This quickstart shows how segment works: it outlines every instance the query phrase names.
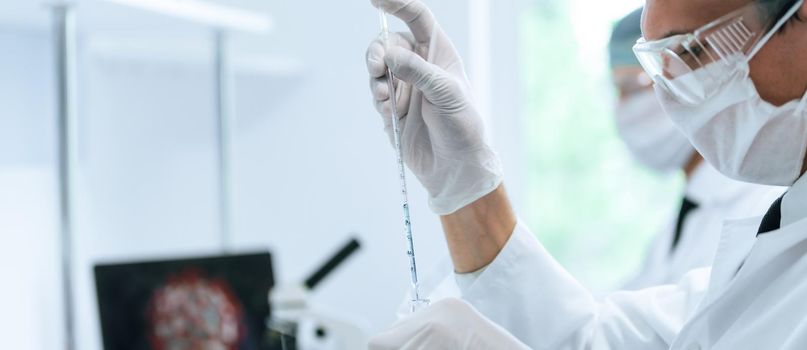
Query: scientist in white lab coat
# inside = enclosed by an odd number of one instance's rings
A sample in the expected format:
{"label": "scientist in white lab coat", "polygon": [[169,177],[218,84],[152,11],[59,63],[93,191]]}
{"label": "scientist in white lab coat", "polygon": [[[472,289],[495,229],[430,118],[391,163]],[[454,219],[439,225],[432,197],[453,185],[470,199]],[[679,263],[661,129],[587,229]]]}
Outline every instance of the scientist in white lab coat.
{"label": "scientist in white lab coat", "polygon": [[621,139],[635,160],[644,167],[658,174],[683,173],[686,183],[679,206],[666,225],[659,230],[648,247],[645,259],[635,274],[621,286],[625,290],[635,290],[658,285],[674,283],[692,269],[711,265],[717,248],[724,220],[765,214],[771,202],[783,194],[784,188],[752,184],[733,180],[723,175],[706,162],[665,113],[652,88],[652,80],[643,70],[632,49],[637,40],[642,37],[640,25],[642,10],[641,7],[621,19],[615,26],[608,46],[609,60],[613,81],[619,96],[614,113],[616,126]]}
{"label": "scientist in white lab coat", "polygon": [[647,0],[643,16],[643,38],[634,48],[645,70],[655,81],[654,89],[667,114],[711,165],[730,178],[761,184],[791,186],[786,194],[773,202],[764,217],[726,221],[712,267],[693,270],[676,283],[638,291],[615,293],[603,300],[596,300],[552,259],[530,231],[517,220],[503,187],[501,166],[495,153],[484,141],[482,122],[474,104],[461,61],[450,41],[421,0],[383,0],[384,8],[408,24],[412,33],[393,36],[388,49],[378,42],[372,43],[367,56],[374,98],[385,123],[389,125],[389,95],[383,83],[385,65],[404,81],[396,97],[402,108],[404,154],[407,164],[428,191],[430,206],[441,219],[463,299],[446,299],[400,322],[371,340],[370,348],[445,349],[479,348],[484,349],[801,349],[807,348],[807,180],[804,176],[807,145],[807,5],[801,0]]}

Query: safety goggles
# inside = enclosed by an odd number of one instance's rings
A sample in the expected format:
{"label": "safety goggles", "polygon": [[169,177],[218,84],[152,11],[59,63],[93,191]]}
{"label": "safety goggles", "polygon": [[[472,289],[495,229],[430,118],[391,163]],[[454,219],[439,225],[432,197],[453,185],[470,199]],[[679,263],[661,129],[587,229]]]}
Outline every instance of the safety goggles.
{"label": "safety goggles", "polygon": [[773,1],[755,0],[747,5],[720,18],[700,28],[692,33],[676,35],[656,41],[647,41],[643,38],[639,39],[633,49],[641,65],[656,84],[665,89],[682,103],[690,105],[697,105],[714,95],[726,81],[739,71],[747,67],[747,63],[768,40],[799,8],[805,0],[798,0],[782,15],[782,1]]}

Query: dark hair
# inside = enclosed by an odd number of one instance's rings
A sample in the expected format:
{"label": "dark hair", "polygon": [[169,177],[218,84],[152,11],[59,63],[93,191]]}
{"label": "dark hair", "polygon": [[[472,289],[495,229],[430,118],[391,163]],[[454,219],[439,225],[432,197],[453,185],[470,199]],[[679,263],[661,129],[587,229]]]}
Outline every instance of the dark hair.
{"label": "dark hair", "polygon": [[[759,5],[762,10],[767,12],[766,15],[773,15],[776,20],[771,23],[771,27],[786,14],[788,10],[797,3],[798,0],[755,0]],[[797,12],[787,21],[795,20],[802,21],[801,15]],[[784,26],[779,30],[781,31],[785,28]]]}

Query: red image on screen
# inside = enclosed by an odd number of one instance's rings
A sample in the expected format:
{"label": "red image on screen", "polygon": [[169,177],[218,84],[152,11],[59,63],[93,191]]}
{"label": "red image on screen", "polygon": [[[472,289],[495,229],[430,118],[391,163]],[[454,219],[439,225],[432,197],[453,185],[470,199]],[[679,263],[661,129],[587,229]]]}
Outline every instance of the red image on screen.
{"label": "red image on screen", "polygon": [[148,303],[148,335],[152,348],[156,350],[236,350],[245,336],[247,328],[243,323],[243,309],[227,283],[223,280],[206,278],[200,270],[190,269],[169,277],[163,285],[155,289]]}

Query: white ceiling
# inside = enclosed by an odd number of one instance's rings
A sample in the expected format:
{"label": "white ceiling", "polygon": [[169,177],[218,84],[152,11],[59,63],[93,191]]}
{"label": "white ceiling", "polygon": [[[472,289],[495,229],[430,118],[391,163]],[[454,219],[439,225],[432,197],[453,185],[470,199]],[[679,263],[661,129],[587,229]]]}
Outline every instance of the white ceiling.
{"label": "white ceiling", "polygon": [[[102,0],[73,0],[68,3],[75,4],[78,10],[79,25],[82,30],[116,30],[139,29],[145,28],[162,30],[167,29],[174,31],[183,27],[191,30],[194,24],[141,10],[129,8]],[[0,26],[27,27],[45,29],[49,27],[50,17],[48,10],[48,4],[68,1],[36,0],[0,0]],[[224,6],[247,10],[262,14],[269,15],[269,0],[204,0],[205,2],[214,3]]]}
{"label": "white ceiling", "polygon": [[[103,0],[73,0],[77,10],[77,24],[79,39],[83,45],[96,55],[136,58],[146,56],[154,59],[183,60],[210,59],[212,29],[202,24],[116,4]],[[256,68],[254,62],[273,62],[272,67],[283,67],[282,71],[294,72],[299,70],[300,62],[292,58],[276,41],[291,29],[275,27],[265,34],[235,33],[229,45],[230,51],[241,64],[251,69],[266,70],[264,66]],[[5,28],[45,31],[49,31],[51,18],[48,5],[54,0],[0,0],[0,29]],[[202,0],[207,2],[264,15],[275,21],[270,4],[274,2],[275,10],[284,10],[280,2],[269,0]]]}

